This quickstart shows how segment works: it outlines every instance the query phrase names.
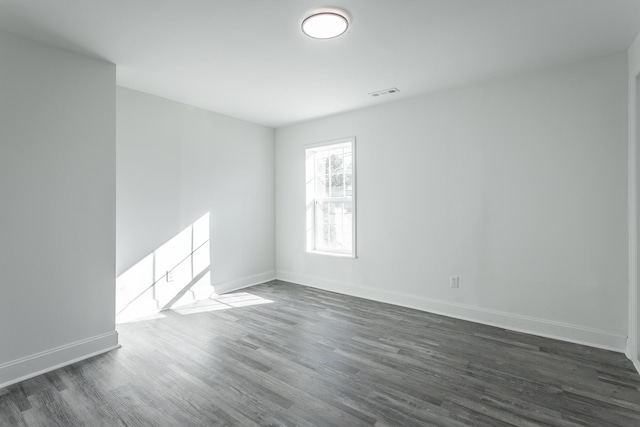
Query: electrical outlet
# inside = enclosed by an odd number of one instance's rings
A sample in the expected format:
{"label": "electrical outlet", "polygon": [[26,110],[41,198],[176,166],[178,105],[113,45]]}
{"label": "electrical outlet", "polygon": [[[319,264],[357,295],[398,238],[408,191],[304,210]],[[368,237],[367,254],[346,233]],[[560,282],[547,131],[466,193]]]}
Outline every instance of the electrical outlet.
{"label": "electrical outlet", "polygon": [[174,278],[173,276],[173,272],[171,271],[166,271],[166,275],[165,276],[166,282],[173,282]]}
{"label": "electrical outlet", "polygon": [[451,276],[450,279],[450,287],[453,288],[459,288],[459,277],[457,276]]}

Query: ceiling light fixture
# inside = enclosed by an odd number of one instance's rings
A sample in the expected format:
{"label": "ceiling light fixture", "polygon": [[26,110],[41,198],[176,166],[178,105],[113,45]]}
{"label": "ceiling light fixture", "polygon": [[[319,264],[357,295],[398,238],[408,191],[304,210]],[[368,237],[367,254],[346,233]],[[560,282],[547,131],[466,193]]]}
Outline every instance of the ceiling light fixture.
{"label": "ceiling light fixture", "polygon": [[307,36],[318,39],[329,39],[337,37],[341,35],[347,31],[349,25],[349,21],[345,12],[336,10],[317,10],[303,20],[302,25],[302,30]]}

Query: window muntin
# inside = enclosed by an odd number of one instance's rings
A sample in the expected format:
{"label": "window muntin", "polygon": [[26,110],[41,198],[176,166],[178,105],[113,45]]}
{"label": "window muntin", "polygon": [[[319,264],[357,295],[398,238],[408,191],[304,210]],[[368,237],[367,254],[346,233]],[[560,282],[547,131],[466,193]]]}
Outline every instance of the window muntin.
{"label": "window muntin", "polygon": [[354,160],[355,146],[353,138],[325,143],[306,147],[306,173],[307,183],[306,187],[307,211],[307,250],[313,252],[319,252],[331,254],[355,256],[355,204],[354,200],[355,190],[355,164]]}

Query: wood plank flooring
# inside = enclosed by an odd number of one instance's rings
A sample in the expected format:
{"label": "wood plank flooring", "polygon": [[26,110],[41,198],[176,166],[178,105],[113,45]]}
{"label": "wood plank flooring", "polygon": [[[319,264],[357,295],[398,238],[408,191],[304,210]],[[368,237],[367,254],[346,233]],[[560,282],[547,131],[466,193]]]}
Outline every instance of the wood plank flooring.
{"label": "wood plank flooring", "polygon": [[276,281],[247,289],[195,307],[163,312],[159,319],[119,325],[122,348],[0,390],[0,426],[472,426],[640,426],[640,377],[623,354],[547,339]]}

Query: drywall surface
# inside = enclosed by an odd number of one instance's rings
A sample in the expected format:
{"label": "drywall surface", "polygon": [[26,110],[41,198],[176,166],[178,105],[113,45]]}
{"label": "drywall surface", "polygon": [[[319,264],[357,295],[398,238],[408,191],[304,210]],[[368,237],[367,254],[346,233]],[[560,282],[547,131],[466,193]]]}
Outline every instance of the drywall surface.
{"label": "drywall surface", "polygon": [[638,290],[638,229],[638,211],[638,192],[640,188],[638,184],[638,168],[639,160],[638,139],[639,135],[638,128],[638,119],[640,99],[640,86],[638,82],[640,78],[640,35],[628,49],[628,74],[629,78],[628,87],[628,116],[629,120],[628,135],[628,186],[628,198],[629,202],[628,206],[629,230],[628,242],[629,248],[629,331],[628,356],[634,363],[640,372],[639,350],[640,338],[640,329],[638,311],[640,304],[640,294]]}
{"label": "drywall surface", "polygon": [[117,345],[114,318],[115,252],[115,65],[33,42],[0,32],[0,218],[0,385],[20,378]]}
{"label": "drywall surface", "polygon": [[158,97],[119,87],[117,91],[117,237],[118,313],[135,315],[205,298],[213,294],[275,278],[274,221],[274,130]]}
{"label": "drywall surface", "polygon": [[[623,53],[480,85],[343,114],[279,129],[276,133],[276,241],[278,278],[540,334],[623,351],[627,334],[627,56]],[[338,258],[305,252],[304,145],[347,136],[356,136],[358,176],[357,259]],[[460,276],[460,289],[449,288],[450,276]]]}

